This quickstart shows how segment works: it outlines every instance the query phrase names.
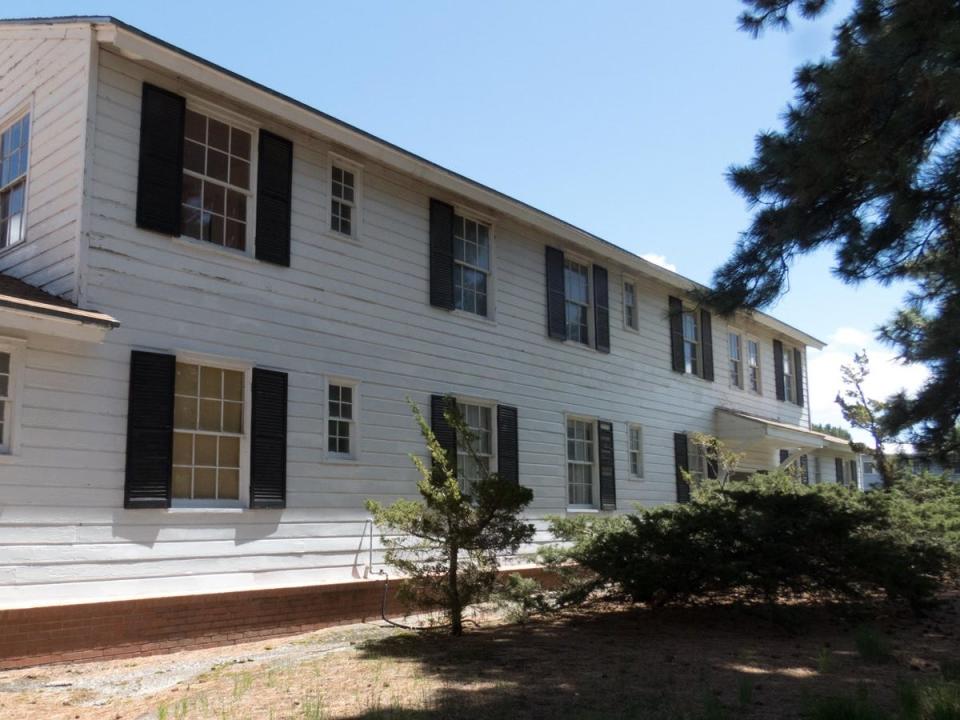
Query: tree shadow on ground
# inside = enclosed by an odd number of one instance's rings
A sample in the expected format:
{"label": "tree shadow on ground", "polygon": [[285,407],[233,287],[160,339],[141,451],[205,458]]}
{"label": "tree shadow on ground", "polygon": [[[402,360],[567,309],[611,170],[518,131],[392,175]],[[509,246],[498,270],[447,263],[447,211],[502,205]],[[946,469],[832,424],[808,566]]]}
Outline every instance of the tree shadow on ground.
{"label": "tree shadow on ground", "polygon": [[[763,614],[734,606],[659,609],[607,605],[521,626],[479,629],[457,638],[434,634],[402,634],[366,644],[359,650],[364,658],[416,664],[416,672],[440,685],[438,692],[353,716],[358,720],[437,720],[441,718],[547,718],[589,720],[596,718],[649,718],[653,720],[800,717],[809,697],[852,694],[863,687],[877,703],[893,705],[898,678],[937,672],[939,660],[960,654],[956,599],[919,621],[904,609],[887,606],[795,606],[783,608],[776,624]],[[888,640],[892,656],[869,663],[857,653],[854,630],[868,620]]]}

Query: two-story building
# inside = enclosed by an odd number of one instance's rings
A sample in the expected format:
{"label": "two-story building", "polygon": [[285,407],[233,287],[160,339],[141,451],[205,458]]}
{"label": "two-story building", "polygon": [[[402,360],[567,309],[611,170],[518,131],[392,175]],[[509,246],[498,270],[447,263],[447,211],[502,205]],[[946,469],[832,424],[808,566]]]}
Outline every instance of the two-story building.
{"label": "two-story building", "polygon": [[[363,501],[414,497],[417,474],[407,454],[425,452],[406,400],[411,398],[442,424],[441,398],[454,396],[491,468],[535,491],[530,514],[542,529],[547,515],[612,512],[686,499],[681,469],[710,474],[688,435],[713,433],[744,454],[745,473],[798,463],[810,481],[832,482],[854,458],[845,442],[810,430],[806,349],[823,347],[817,339],[762,312],[723,319],[690,300],[695,283],[562,221],[111,18],[88,17],[0,22],[0,620],[0,657],[11,663],[98,655],[264,634],[378,613],[382,583],[369,577],[382,556]],[[472,471],[453,434],[443,433],[465,476]]]}

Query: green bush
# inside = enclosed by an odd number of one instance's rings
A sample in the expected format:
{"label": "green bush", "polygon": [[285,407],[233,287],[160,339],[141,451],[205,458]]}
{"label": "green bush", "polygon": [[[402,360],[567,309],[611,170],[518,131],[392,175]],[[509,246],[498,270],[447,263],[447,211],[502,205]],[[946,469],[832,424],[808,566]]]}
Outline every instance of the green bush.
{"label": "green bush", "polygon": [[785,596],[807,594],[858,600],[880,590],[917,608],[932,598],[949,563],[947,552],[925,532],[910,532],[916,512],[893,508],[894,500],[878,499],[834,485],[805,486],[782,472],[719,485],[707,482],[697,488],[690,503],[638,510],[635,514],[590,520],[581,517],[553,519],[552,528],[557,537],[566,542],[564,557],[595,573],[595,585],[613,584],[634,600],[658,605],[731,594],[772,603]]}

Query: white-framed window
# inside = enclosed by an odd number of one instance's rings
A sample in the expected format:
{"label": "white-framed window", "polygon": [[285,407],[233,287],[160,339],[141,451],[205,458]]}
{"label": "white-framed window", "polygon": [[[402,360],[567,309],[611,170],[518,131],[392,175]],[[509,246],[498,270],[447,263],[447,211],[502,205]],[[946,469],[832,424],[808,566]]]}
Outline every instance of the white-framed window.
{"label": "white-framed window", "polygon": [[698,314],[693,310],[685,309],[682,314],[682,325],[684,360],[685,373],[700,376],[702,372],[700,335],[700,326]]}
{"label": "white-framed window", "polygon": [[0,455],[14,455],[18,449],[18,435],[20,400],[22,396],[23,362],[23,351],[26,344],[21,340],[0,338]]}
{"label": "white-framed window", "polygon": [[250,128],[242,127],[195,108],[187,107],[184,129],[184,165],[181,210],[181,236],[248,253],[253,235],[252,211],[254,206],[252,187],[254,169],[253,150],[253,132]]}
{"label": "white-framed window", "polygon": [[747,382],[750,391],[761,395],[760,345],[758,341],[754,339],[748,338],[746,343],[747,349]]}
{"label": "white-framed window", "polygon": [[635,478],[642,479],[644,474],[643,461],[643,434],[641,425],[632,424],[628,426],[628,455],[630,475]]}
{"label": "white-framed window", "polygon": [[355,237],[356,233],[357,184],[357,175],[353,167],[346,167],[344,163],[335,160],[331,165],[331,183],[330,226],[333,231],[349,237]]}
{"label": "white-framed window", "polygon": [[590,344],[589,317],[590,303],[589,266],[570,258],[565,258],[565,310],[567,338],[573,341],[588,345]]}
{"label": "white-framed window", "polygon": [[634,330],[638,330],[638,319],[637,296],[636,283],[631,280],[624,280],[623,285],[623,310],[624,324],[627,329]]}
{"label": "white-framed window", "polygon": [[0,126],[0,249],[12,246],[22,241],[25,237],[26,191],[29,157],[30,113],[22,113],[10,122]]}
{"label": "white-framed window", "polygon": [[742,342],[740,333],[733,331],[728,331],[728,350],[730,381],[732,386],[742,389],[744,384],[743,373],[743,365]]}
{"label": "white-framed window", "polygon": [[249,401],[250,369],[234,365],[226,366],[212,361],[196,360],[189,357],[177,357],[174,399],[174,420],[172,494],[172,506],[243,506],[247,498]]}
{"label": "white-framed window", "polygon": [[477,457],[473,458],[467,451],[465,439],[458,436],[457,445],[457,466],[458,474],[465,488],[480,479],[481,475],[496,470],[495,433],[493,406],[465,400],[458,400],[457,407],[473,438],[473,444]]}
{"label": "white-framed window", "polygon": [[568,417],[566,422],[567,454],[568,505],[572,507],[595,508],[595,487],[597,479],[596,426],[595,420],[583,418]]}
{"label": "white-framed window", "polygon": [[796,402],[795,394],[796,394],[793,352],[791,347],[783,346],[783,361],[782,365],[783,369],[784,399],[788,402]]}
{"label": "white-framed window", "polygon": [[357,455],[358,395],[358,386],[356,382],[334,379],[330,379],[327,384],[328,417],[327,422],[327,451],[329,455],[340,458],[355,459]]}
{"label": "white-framed window", "polygon": [[488,316],[489,283],[491,271],[491,225],[475,219],[457,214],[454,218],[454,292],[455,308],[484,317]]}
{"label": "white-framed window", "polygon": [[864,475],[870,475],[875,474],[876,470],[876,464],[872,461],[864,461]]}
{"label": "white-framed window", "polygon": [[701,445],[695,443],[692,438],[692,434],[687,434],[688,458],[688,470],[694,483],[702,481],[706,474],[706,456]]}

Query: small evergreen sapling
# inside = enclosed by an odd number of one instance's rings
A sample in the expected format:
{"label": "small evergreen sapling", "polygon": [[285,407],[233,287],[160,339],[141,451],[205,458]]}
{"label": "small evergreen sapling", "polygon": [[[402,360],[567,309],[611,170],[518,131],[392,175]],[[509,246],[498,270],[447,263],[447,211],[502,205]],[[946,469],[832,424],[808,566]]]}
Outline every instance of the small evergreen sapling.
{"label": "small evergreen sapling", "polygon": [[454,403],[447,400],[444,418],[456,432],[458,445],[464,448],[479,469],[479,476],[470,483],[457,475],[455,458],[449,458],[416,403],[409,402],[433,464],[416,455],[409,456],[422,476],[417,485],[422,501],[400,499],[387,507],[371,499],[365,504],[379,527],[390,530],[392,534],[383,536],[386,562],[409,579],[402,587],[403,597],[418,606],[439,607],[447,614],[452,635],[463,634],[463,610],[468,606],[489,599],[496,581],[499,555],[517,552],[521,545],[533,539],[534,527],[520,518],[520,514],[532,500],[532,491],[490,472],[485,459],[478,455],[474,437]]}

